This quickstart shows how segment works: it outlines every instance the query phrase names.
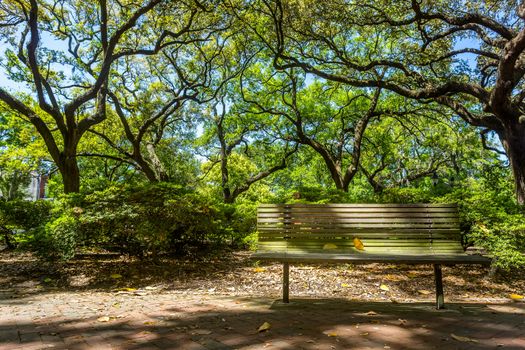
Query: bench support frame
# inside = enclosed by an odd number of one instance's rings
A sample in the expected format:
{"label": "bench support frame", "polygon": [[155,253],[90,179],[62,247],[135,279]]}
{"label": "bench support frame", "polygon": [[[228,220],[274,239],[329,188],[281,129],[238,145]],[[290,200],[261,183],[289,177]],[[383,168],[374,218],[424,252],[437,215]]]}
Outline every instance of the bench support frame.
{"label": "bench support frame", "polygon": [[[442,269],[441,264],[433,264],[434,270],[435,281],[436,293],[436,309],[445,309],[444,298],[444,293],[442,279]],[[289,266],[289,262],[283,262],[283,284],[282,289],[283,297],[282,299],[283,303],[289,303],[289,272],[290,268]]]}
{"label": "bench support frame", "polygon": [[283,303],[289,303],[289,263],[284,261],[283,266]]}
{"label": "bench support frame", "polygon": [[434,264],[435,286],[436,284],[436,309],[443,309],[444,307],[444,295],[442,279],[442,271],[441,264]]}

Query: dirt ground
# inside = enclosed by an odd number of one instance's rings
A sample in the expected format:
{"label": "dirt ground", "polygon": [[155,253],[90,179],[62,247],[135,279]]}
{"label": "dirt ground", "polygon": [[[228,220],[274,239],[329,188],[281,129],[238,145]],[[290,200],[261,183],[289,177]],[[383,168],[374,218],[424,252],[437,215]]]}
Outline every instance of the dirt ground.
{"label": "dirt ground", "polygon": [[[80,255],[70,262],[58,263],[45,262],[26,252],[10,252],[3,250],[0,254],[0,299],[6,299],[40,293],[76,291],[81,292],[107,292],[140,295],[168,292],[189,295],[222,295],[234,297],[256,297],[279,298],[281,291],[282,265],[253,261],[248,251],[232,252],[180,259],[164,258],[156,263],[147,262],[112,254],[88,254]],[[390,301],[394,303],[417,301],[434,301],[433,268],[429,265],[403,265],[381,264],[355,265],[346,264],[336,265],[316,265],[291,265],[290,278],[290,297],[341,298],[362,301]],[[443,273],[446,301],[485,303],[509,302],[511,294],[525,295],[525,273],[489,275],[489,268],[474,266],[444,266]]]}

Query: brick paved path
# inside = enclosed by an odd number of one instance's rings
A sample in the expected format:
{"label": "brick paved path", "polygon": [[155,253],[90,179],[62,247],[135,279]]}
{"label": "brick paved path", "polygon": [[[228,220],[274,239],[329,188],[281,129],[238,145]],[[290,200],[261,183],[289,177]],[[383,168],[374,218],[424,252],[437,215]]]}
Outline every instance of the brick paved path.
{"label": "brick paved path", "polygon": [[[480,304],[449,304],[447,310],[436,311],[430,303],[412,303],[408,304],[378,303],[331,299],[295,300],[288,305],[269,299],[187,295],[164,293],[144,295],[89,292],[91,293],[76,293],[38,294],[22,297],[0,299],[0,349],[169,349],[372,349],[525,349],[525,303],[484,305]],[[272,325],[268,331],[260,333],[256,331],[265,321]]]}

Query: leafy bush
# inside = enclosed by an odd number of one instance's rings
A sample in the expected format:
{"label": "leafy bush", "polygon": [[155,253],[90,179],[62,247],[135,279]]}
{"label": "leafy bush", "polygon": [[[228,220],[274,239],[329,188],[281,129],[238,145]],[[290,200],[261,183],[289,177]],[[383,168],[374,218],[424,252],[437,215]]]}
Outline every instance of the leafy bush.
{"label": "leafy bush", "polygon": [[443,202],[458,203],[459,208],[461,229],[465,236],[465,245],[473,244],[484,248],[495,258],[493,263],[496,267],[506,270],[516,268],[525,267],[525,218],[523,210],[515,201],[511,186],[503,178],[496,181],[476,181],[472,179],[468,179],[450,193],[433,199],[434,202]]}
{"label": "leafy bush", "polygon": [[[8,247],[14,247],[17,243],[24,242],[28,235],[32,235],[35,231],[46,223],[50,215],[51,203],[43,200],[37,201],[14,200],[8,201],[0,200],[0,230],[1,230]],[[21,230],[25,233],[19,235],[13,236],[12,233],[17,230]]]}
{"label": "leafy bush", "polygon": [[48,259],[56,259],[67,260],[74,257],[78,243],[79,227],[79,219],[69,213],[62,215],[46,224],[44,228],[38,231],[35,236],[36,250],[40,255]]}
{"label": "leafy bush", "polygon": [[52,203],[43,200],[35,201],[18,200],[8,201],[0,200],[0,222],[4,225],[17,229],[29,230],[44,224],[49,217],[52,206]]}
{"label": "leafy bush", "polygon": [[419,188],[407,187],[405,188],[388,188],[384,190],[381,194],[376,195],[377,202],[382,203],[427,203],[431,202],[433,197],[431,192],[425,189]]}
{"label": "leafy bush", "polygon": [[121,185],[113,185],[104,190],[86,194],[74,194],[64,195],[50,203],[46,202],[47,216],[29,214],[26,210],[19,216],[27,221],[32,219],[39,223],[37,228],[31,235],[27,235],[28,246],[47,258],[64,260],[72,258],[77,250],[83,248],[99,248],[145,258],[149,257],[154,258],[161,253],[171,253],[180,254],[208,246],[228,244],[238,246],[249,244],[244,238],[255,231],[256,219],[256,203],[245,199],[240,199],[238,204],[224,204],[210,196],[193,192],[176,185],[161,183],[129,186]]}
{"label": "leafy bush", "polygon": [[[163,184],[131,187],[115,186],[85,196],[82,205],[83,212],[80,217],[80,227],[85,245],[98,246],[128,254],[144,257],[150,255],[156,255],[160,252],[170,250],[175,247],[182,241],[197,240],[196,227],[202,223],[196,210],[195,204],[188,200],[188,194],[184,193],[180,187]],[[189,221],[192,217],[196,220],[192,225]]]}

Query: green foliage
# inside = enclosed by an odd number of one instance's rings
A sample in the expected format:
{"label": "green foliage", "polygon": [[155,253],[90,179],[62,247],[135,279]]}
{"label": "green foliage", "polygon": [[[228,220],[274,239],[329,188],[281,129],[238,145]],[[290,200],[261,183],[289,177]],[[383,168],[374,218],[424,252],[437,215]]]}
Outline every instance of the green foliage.
{"label": "green foliage", "polygon": [[226,205],[209,197],[186,190],[180,186],[167,183],[128,186],[115,184],[107,189],[86,195],[78,194],[70,194],[54,201],[52,217],[34,237],[30,245],[44,256],[66,260],[72,258],[77,250],[81,248],[105,249],[144,258],[155,258],[162,253],[185,254],[204,247],[228,244],[238,246],[245,244],[244,237],[255,230],[255,216],[256,204],[249,202],[239,205]]}
{"label": "green foliage", "polygon": [[79,229],[80,227],[78,217],[68,212],[47,223],[43,229],[39,230],[35,236],[35,250],[43,257],[50,259],[56,259],[67,260],[74,257],[79,239]]}
{"label": "green foliage", "polygon": [[474,244],[484,248],[495,258],[493,263],[496,267],[506,270],[519,267],[525,267],[525,216],[522,208],[516,203],[509,178],[501,177],[494,181],[490,178],[481,180],[468,179],[459,185],[455,190],[444,196],[432,198],[433,202],[445,202],[458,203],[460,214],[460,220],[461,228],[465,236],[465,244],[470,245]]}
{"label": "green foliage", "polygon": [[[0,200],[0,233],[3,234],[6,244],[10,249],[21,243],[25,243],[28,237],[32,237],[34,233],[40,229],[47,221],[50,215],[51,203],[42,200],[34,202],[21,200],[16,200],[10,201]],[[20,234],[13,235],[14,232],[18,232]]]}
{"label": "green foliage", "polygon": [[9,201],[0,200],[0,223],[14,229],[30,230],[37,228],[46,222],[49,217],[52,205],[50,202],[42,200],[36,201],[15,200]]}
{"label": "green foliage", "polygon": [[48,156],[44,150],[42,140],[37,137],[34,129],[29,123],[21,119],[0,102],[0,195],[7,200],[21,199],[25,197],[25,188],[29,185],[32,172],[42,170],[42,160],[47,158]]}
{"label": "green foliage", "polygon": [[429,203],[432,199],[432,192],[427,189],[423,188],[407,187],[401,188],[398,187],[394,188],[389,188],[385,190],[380,194],[376,196],[377,202],[384,203]]}

